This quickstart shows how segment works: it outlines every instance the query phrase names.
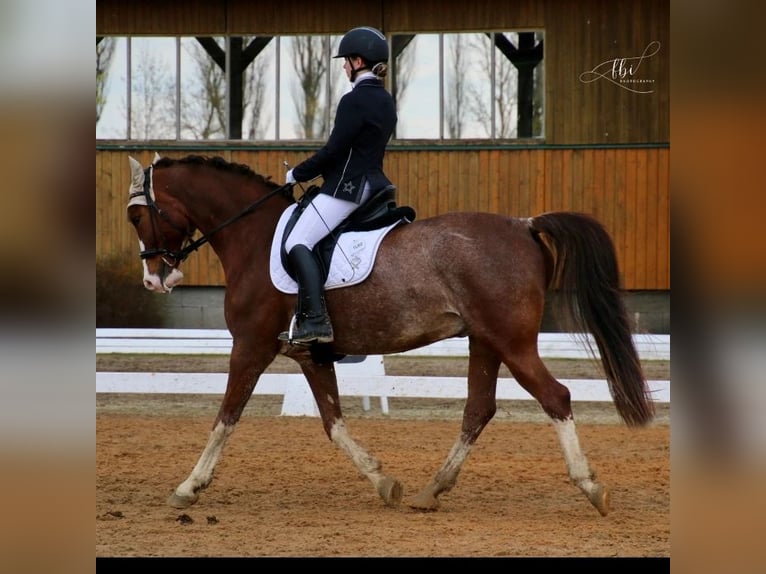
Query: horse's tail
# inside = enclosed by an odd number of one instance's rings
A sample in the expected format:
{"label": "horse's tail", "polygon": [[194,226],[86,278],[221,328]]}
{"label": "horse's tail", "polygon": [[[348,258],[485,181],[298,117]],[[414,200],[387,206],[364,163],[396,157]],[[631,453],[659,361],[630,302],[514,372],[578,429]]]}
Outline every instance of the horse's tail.
{"label": "horse's tail", "polygon": [[[616,253],[612,239],[600,222],[586,214],[567,212],[550,212],[531,218],[529,222],[533,235],[552,255],[552,265],[549,276],[549,288],[560,290],[566,328],[577,334],[591,333],[597,345],[612,397],[619,415],[628,426],[644,426],[653,418],[654,408],[630,330],[627,313],[622,297]],[[591,353],[596,356],[588,340],[587,345]]]}

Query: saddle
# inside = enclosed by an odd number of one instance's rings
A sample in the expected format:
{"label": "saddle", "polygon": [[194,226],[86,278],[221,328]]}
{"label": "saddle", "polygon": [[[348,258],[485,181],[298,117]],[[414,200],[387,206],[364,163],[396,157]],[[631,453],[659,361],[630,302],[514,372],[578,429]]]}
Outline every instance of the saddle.
{"label": "saddle", "polygon": [[[408,206],[396,206],[396,186],[389,185],[374,193],[372,197],[353,212],[314,247],[313,252],[318,261],[322,276],[326,280],[335,248],[341,235],[347,232],[369,231],[384,228],[404,219],[410,222],[414,221],[416,216],[414,209]],[[314,185],[309,187],[299,201],[297,206],[287,222],[281,239],[280,254],[282,265],[291,278],[295,279],[295,275],[288,262],[285,246],[286,239],[300,216],[320,190],[318,186]]]}

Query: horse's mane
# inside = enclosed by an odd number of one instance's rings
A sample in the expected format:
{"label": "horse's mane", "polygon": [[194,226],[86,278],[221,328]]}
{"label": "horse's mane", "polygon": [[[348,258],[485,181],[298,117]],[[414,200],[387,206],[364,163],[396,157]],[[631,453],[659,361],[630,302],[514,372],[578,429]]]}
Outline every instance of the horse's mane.
{"label": "horse's mane", "polygon": [[244,164],[229,162],[219,156],[210,156],[196,155],[192,154],[182,158],[178,158],[162,157],[153,164],[155,168],[162,168],[180,164],[205,166],[209,166],[215,169],[237,174],[249,178],[273,188],[280,187],[277,183],[273,182],[270,178],[257,173],[248,166]]}

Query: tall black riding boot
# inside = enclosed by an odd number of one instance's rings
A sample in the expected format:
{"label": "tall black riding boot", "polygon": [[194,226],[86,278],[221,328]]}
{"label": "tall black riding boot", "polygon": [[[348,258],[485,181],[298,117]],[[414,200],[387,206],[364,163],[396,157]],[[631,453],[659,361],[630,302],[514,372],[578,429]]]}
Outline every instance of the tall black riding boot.
{"label": "tall black riding boot", "polygon": [[324,297],[324,280],[317,261],[312,251],[303,245],[296,245],[288,254],[289,262],[295,274],[299,288],[296,312],[296,325],[292,333],[283,332],[279,335],[279,339],[299,344],[322,343],[328,343],[334,340],[333,332]]}

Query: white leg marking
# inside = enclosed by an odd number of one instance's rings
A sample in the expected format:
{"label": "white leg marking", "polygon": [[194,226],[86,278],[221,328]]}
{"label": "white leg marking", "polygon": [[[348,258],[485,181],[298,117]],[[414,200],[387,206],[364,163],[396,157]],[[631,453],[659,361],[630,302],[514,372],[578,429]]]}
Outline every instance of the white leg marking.
{"label": "white leg marking", "polygon": [[571,480],[586,493],[590,493],[594,485],[594,476],[590,468],[587,460],[581,449],[574,421],[571,417],[562,421],[554,420],[553,425],[557,432],[568,470]]}
{"label": "white leg marking", "polygon": [[219,422],[210,434],[208,442],[196,465],[187,479],[177,487],[176,494],[181,497],[193,497],[196,491],[206,486],[211,482],[214,469],[219,459],[225,444],[228,438],[233,431],[233,426],[226,427],[222,422]]}
{"label": "white leg marking", "polygon": [[331,429],[331,438],[336,445],[347,454],[359,471],[364,475],[377,487],[378,483],[386,477],[381,471],[381,463],[352,439],[348,432],[344,421],[337,419]]}
{"label": "white leg marking", "polygon": [[472,450],[472,445],[467,444],[462,436],[453,446],[445,462],[440,470],[437,474],[437,480],[441,483],[448,483],[450,487],[454,484],[456,477],[465,461]]}

